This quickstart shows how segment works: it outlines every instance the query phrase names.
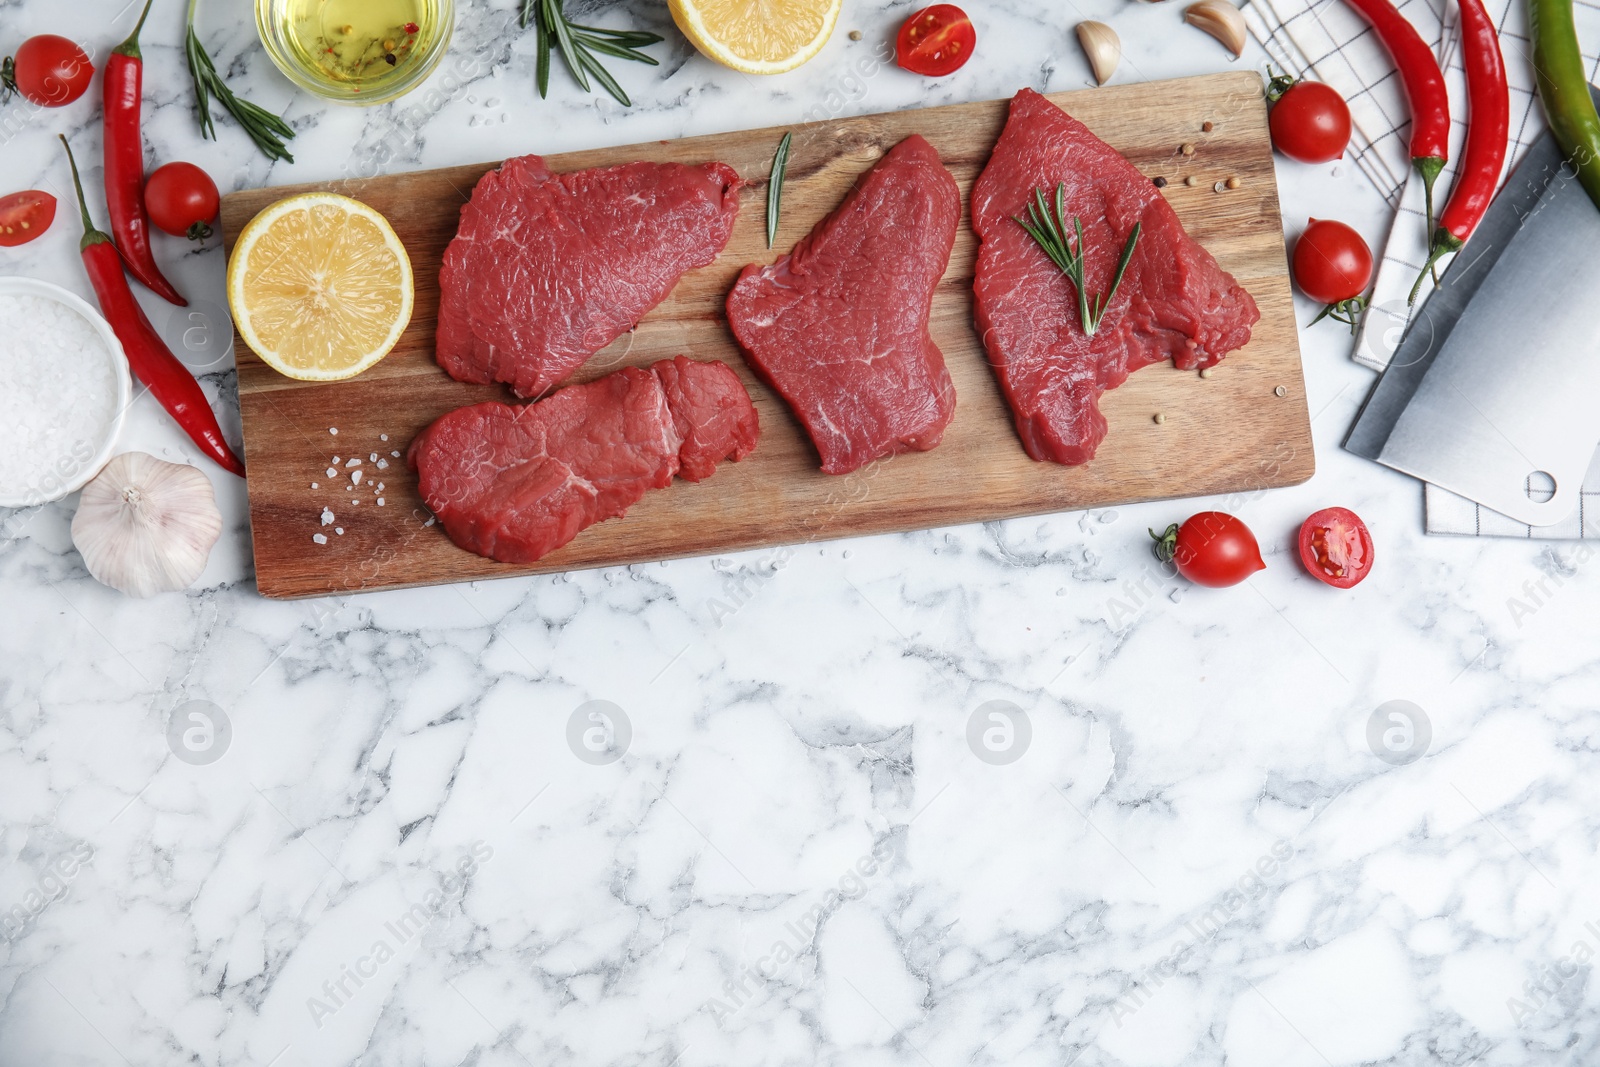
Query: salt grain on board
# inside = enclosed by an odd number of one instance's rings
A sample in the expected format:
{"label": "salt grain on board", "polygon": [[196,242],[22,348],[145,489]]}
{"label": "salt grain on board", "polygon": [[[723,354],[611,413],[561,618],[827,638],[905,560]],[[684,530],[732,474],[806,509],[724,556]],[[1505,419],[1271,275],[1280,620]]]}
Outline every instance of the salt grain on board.
{"label": "salt grain on board", "polygon": [[331,478],[337,476],[338,472],[335,468],[329,467],[326,471],[326,476]]}
{"label": "salt grain on board", "polygon": [[108,349],[88,319],[54,299],[30,296],[0,296],[0,493],[17,496],[81,472],[84,466],[99,450],[116,415],[117,383]]}
{"label": "salt grain on board", "polygon": [[358,469],[351,474],[351,480],[353,485],[358,485],[361,483],[363,472]]}
{"label": "salt grain on board", "polygon": [[380,440],[385,442],[389,439],[387,434],[380,434]]}
{"label": "salt grain on board", "polygon": [[329,509],[325,507],[322,512],[320,517],[322,526],[326,526],[332,523],[335,519],[334,513]]}
{"label": "salt grain on board", "polygon": [[312,540],[319,545],[324,545],[328,543],[327,536],[321,533],[317,533],[313,535]]}
{"label": "salt grain on board", "polygon": [[345,467],[350,468],[361,466],[362,462],[359,458],[351,458],[346,462]]}
{"label": "salt grain on board", "polygon": [[379,458],[376,453],[371,453],[369,456],[369,462],[376,462]]}
{"label": "salt grain on board", "polygon": [[385,506],[385,499],[381,497],[376,499],[377,506],[381,507]]}
{"label": "salt grain on board", "polygon": [[330,435],[336,436],[339,432],[336,427],[330,427],[329,430]]}
{"label": "salt grain on board", "polygon": [[386,469],[389,465],[387,459],[378,459],[376,465],[379,470]]}

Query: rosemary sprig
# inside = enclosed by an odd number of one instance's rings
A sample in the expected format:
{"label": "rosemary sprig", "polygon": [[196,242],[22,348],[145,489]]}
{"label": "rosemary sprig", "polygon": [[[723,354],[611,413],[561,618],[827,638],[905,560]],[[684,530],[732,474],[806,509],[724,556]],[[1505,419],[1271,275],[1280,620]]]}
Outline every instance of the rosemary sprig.
{"label": "rosemary sprig", "polygon": [[780,142],[772,163],[767,194],[767,212],[766,233],[768,250],[773,247],[779,224],[782,192],[793,134],[786,132]]}
{"label": "rosemary sprig", "polygon": [[209,108],[212,96],[244,128],[259,149],[270,159],[295,162],[284,142],[295,137],[295,131],[279,116],[235,95],[216,71],[212,60],[200,42],[195,29],[195,17],[199,0],[189,0],[185,49],[196,99],[197,116],[203,137],[216,140],[214,125]]}
{"label": "rosemary sprig", "polygon": [[1075,243],[1066,234],[1064,183],[1058,183],[1053,213],[1042,188],[1035,191],[1033,203],[1029,205],[1027,218],[1014,216],[1015,221],[1021,225],[1072,282],[1076,290],[1082,327],[1087,338],[1095,335],[1127,269],[1141,231],[1141,224],[1135,224],[1125,244],[1109,290],[1103,296],[1091,294],[1086,290],[1084,240],[1081,220],[1075,215],[1073,219]]}
{"label": "rosemary sprig", "polygon": [[522,0],[520,23],[525,29],[532,22],[537,32],[536,84],[540,97],[545,98],[548,93],[552,51],[559,50],[570,73],[585,92],[591,92],[590,75],[604,89],[624,106],[631,106],[631,100],[598,58],[596,54],[658,66],[658,60],[637,49],[662,42],[665,38],[649,32],[615,30],[573,23],[564,15],[563,0]]}

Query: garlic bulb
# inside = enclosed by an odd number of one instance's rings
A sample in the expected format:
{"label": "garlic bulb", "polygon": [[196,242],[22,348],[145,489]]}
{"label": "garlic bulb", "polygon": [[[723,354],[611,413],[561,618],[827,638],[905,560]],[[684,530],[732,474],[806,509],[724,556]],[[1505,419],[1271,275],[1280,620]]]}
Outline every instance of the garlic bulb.
{"label": "garlic bulb", "polygon": [[79,506],[71,527],[73,539],[91,575],[102,583],[137,598],[185,588],[200,575],[221,532],[222,520],[209,479],[194,467],[166,462],[140,451],[118,454],[82,491]]}
{"label": "garlic bulb", "polygon": [[1120,61],[1121,54],[1120,39],[1114,30],[1107,24],[1093,20],[1080,22],[1076,28],[1076,34],[1098,84],[1105,85],[1113,75]]}
{"label": "garlic bulb", "polygon": [[1242,53],[1246,43],[1247,28],[1240,10],[1228,0],[1200,0],[1185,9],[1185,21],[1211,35],[1221,42],[1237,59]]}

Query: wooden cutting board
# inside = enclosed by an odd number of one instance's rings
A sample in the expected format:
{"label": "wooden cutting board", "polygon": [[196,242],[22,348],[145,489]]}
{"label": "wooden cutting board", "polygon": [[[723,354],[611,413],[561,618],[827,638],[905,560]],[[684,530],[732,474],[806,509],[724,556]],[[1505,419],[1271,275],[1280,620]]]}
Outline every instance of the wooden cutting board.
{"label": "wooden cutting board", "polygon": [[[1093,463],[1076,468],[1033,462],[1022,451],[973,324],[971,285],[977,244],[966,216],[934,303],[932,329],[958,391],[958,411],[936,451],[894,457],[842,478],[823,475],[809,440],[781,400],[749,372],[724,318],[723,300],[743,265],[776,259],[832,210],[853,182],[903,137],[919,132],[935,146],[966,195],[1002,130],[1008,101],[992,101],[828,121],[795,127],[776,248],[765,248],[765,178],[784,127],[555,155],[548,161],[557,172],[633,161],[728,162],[748,181],[733,238],[717,263],[691,273],[635,330],[590,360],[575,382],[676,354],[727,361],[742,375],[759,411],[763,435],[755,454],[704,482],[649,492],[624,518],[596,525],[533,566],[503,565],[456,548],[427,513],[402,455],[415,434],[448,409],[489,399],[512,400],[508,390],[455,383],[433,362],[438,267],[474,183],[493,164],[234,193],[223,199],[222,220],[227,246],[259,209],[289,194],[326,188],[356,197],[388,216],[408,250],[416,272],[416,313],[396,350],[374,369],[349,382],[310,385],[281,377],[240,344],[236,346],[258,588],[265,597],[302,597],[625,564],[1168,498],[1296,485],[1313,474],[1314,460],[1261,81],[1255,73],[1237,73],[1054,94],[1050,97],[1156,179],[1190,232],[1252,293],[1263,315],[1248,347],[1227,357],[1208,380],[1167,366],[1144,368],[1101,400],[1110,431]],[[508,155],[538,152],[538,134],[506,137]],[[364,482],[352,488],[346,462],[361,458]]]}

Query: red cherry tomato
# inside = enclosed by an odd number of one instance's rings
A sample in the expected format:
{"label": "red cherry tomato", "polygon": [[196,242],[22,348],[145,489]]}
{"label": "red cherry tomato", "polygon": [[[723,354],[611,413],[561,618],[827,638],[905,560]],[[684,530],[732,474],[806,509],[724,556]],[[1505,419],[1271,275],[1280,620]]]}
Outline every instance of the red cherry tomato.
{"label": "red cherry tomato", "polygon": [[60,107],[71,103],[81,97],[89,85],[94,68],[86,52],[71,40],[57,35],[40,35],[28,39],[18,48],[14,57],[7,58],[0,69],[0,83],[8,93],[17,92],[34,104],[46,107]]}
{"label": "red cherry tomato", "polygon": [[1307,228],[1297,240],[1293,254],[1293,275],[1302,292],[1314,300],[1327,305],[1337,305],[1358,297],[1366,290],[1373,272],[1373,255],[1358,231],[1337,221],[1311,219]]}
{"label": "red cherry tomato", "polygon": [[30,189],[0,198],[0,246],[18,246],[33,240],[45,232],[53,222],[57,207],[57,201],[50,193]]}
{"label": "red cherry tomato", "polygon": [[911,72],[932,77],[944,76],[955,72],[969,60],[975,49],[976,33],[971,21],[961,8],[950,4],[936,4],[916,12],[906,19],[899,31],[896,51],[898,65]]}
{"label": "red cherry tomato", "polygon": [[1328,585],[1338,588],[1350,588],[1364,579],[1371,570],[1374,553],[1370,533],[1361,519],[1352,511],[1339,507],[1322,509],[1310,516],[1300,528],[1298,542],[1300,558],[1305,567],[1312,575]]}
{"label": "red cherry tomato", "polygon": [[203,240],[211,235],[210,223],[217,215],[220,201],[218,190],[211,178],[197,166],[186,162],[172,162],[160,167],[148,177],[144,193],[145,205],[152,223],[164,231],[175,236],[186,236],[193,240]]}
{"label": "red cherry tomato", "polygon": [[1273,146],[1285,156],[1304,163],[1325,163],[1342,157],[1350,141],[1352,124],[1348,106],[1338,92],[1324,83],[1308,81],[1287,82],[1287,87],[1279,88],[1287,80],[1274,80],[1273,87],[1278,94],[1269,116],[1269,125]]}
{"label": "red cherry tomato", "polygon": [[1196,584],[1213,587],[1226,587],[1240,583],[1252,574],[1265,568],[1255,536],[1241,520],[1222,512],[1209,511],[1194,514],[1180,526],[1174,523],[1161,536],[1151,532],[1157,543],[1155,549],[1158,560],[1175,562],[1178,572]]}

